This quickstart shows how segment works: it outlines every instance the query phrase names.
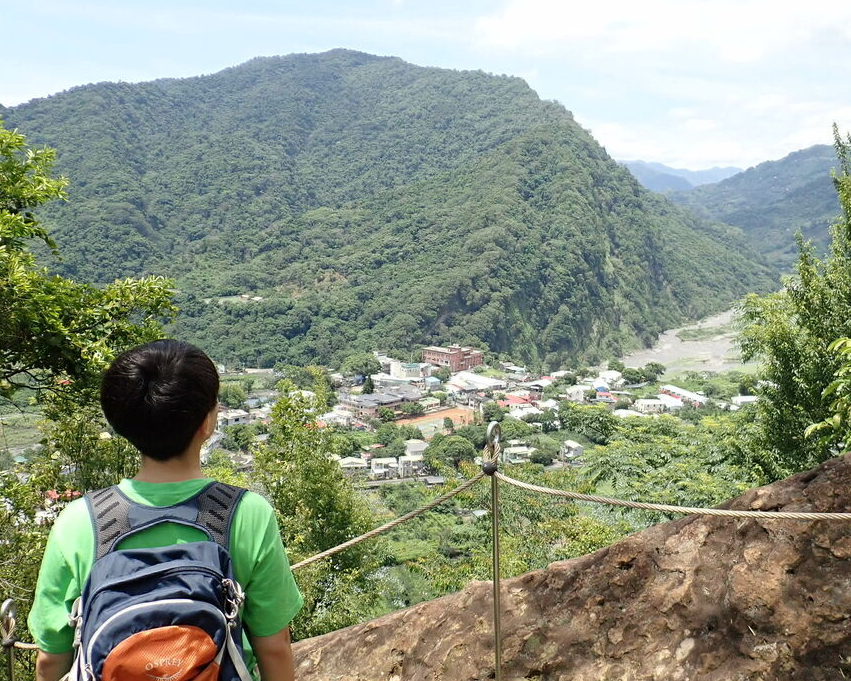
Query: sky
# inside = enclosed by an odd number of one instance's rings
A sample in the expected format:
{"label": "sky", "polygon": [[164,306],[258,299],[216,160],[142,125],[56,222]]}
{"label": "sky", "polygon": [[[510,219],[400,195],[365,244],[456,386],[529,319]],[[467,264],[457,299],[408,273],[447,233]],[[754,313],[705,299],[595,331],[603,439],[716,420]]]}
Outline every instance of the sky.
{"label": "sky", "polygon": [[240,0],[0,0],[4,29],[0,74],[0,104],[10,106],[91,82],[119,80],[129,82],[212,73],[254,57],[345,48],[398,57],[418,65],[477,70],[523,77],[543,99],[560,101],[615,159],[641,159],[691,169],[730,165],[745,168],[814,144],[831,142],[831,124],[851,131],[851,81],[846,72],[851,59],[851,0],[428,0]]}

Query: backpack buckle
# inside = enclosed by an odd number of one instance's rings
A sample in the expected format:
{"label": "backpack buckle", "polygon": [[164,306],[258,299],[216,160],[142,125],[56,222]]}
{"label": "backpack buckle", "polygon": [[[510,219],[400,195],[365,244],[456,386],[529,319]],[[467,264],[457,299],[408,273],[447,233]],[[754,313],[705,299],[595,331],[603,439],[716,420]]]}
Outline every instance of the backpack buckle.
{"label": "backpack buckle", "polygon": [[74,638],[73,645],[75,650],[80,647],[82,631],[82,598],[78,596],[73,603],[69,617],[69,623],[74,629]]}
{"label": "backpack buckle", "polygon": [[236,581],[229,579],[224,579],[222,583],[225,597],[225,606],[224,613],[229,623],[235,622],[238,616],[239,610],[245,599],[244,593],[240,585]]}

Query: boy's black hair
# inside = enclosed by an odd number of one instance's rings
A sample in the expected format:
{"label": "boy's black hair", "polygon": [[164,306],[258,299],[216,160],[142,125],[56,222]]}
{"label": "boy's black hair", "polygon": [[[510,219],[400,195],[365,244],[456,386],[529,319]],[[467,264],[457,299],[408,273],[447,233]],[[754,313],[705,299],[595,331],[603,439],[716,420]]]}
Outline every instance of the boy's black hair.
{"label": "boy's black hair", "polygon": [[167,339],[152,342],[131,349],[116,357],[103,376],[100,396],[102,409],[108,421],[115,431],[129,440],[145,456],[161,461],[176,457],[186,450],[198,429],[218,401],[219,381],[218,372],[209,357],[198,348],[185,342]]}

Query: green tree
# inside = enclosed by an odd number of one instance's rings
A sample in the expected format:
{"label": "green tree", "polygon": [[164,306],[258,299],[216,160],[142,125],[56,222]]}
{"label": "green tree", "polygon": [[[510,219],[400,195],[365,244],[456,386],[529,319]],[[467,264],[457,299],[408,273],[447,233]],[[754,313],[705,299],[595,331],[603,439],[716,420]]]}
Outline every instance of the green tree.
{"label": "green tree", "polygon": [[[740,464],[750,458],[743,449],[749,427],[746,415],[725,415],[706,419],[698,424],[687,424],[672,416],[663,416],[657,419],[626,419],[608,444],[588,449],[584,456],[587,463],[582,474],[595,485],[605,484],[617,497],[630,499],[682,505],[714,505],[761,483],[759,468]],[[659,515],[627,512],[625,516],[634,519],[637,528],[659,520]]]}
{"label": "green tree", "polygon": [[404,455],[406,450],[404,440],[400,439],[392,440],[382,453],[382,456],[393,457],[397,458]]}
{"label": "green tree", "polygon": [[400,409],[404,414],[413,416],[416,415],[420,415],[425,413],[425,409],[423,405],[417,402],[409,402],[401,405]]}
{"label": "green tree", "polygon": [[483,419],[487,422],[494,421],[501,422],[505,416],[507,410],[501,407],[494,401],[483,403],[482,412]]}
{"label": "green tree", "polygon": [[299,366],[288,364],[279,363],[275,365],[275,372],[279,374],[282,378],[287,379],[295,388],[311,390],[315,389],[317,382],[317,378],[321,381],[325,388],[329,390],[333,387],[329,372],[326,368],[310,364],[303,366]]}
{"label": "green tree", "polygon": [[372,394],[375,392],[375,388],[373,380],[371,375],[367,375],[362,387],[362,394]]}
{"label": "green tree", "polygon": [[527,423],[533,423],[540,424],[543,433],[548,433],[558,429],[560,424],[557,412],[551,409],[546,409],[540,414],[529,414],[522,417],[522,420]]}
{"label": "green tree", "polygon": [[612,370],[622,372],[624,371],[625,367],[624,363],[618,359],[613,359],[608,362],[608,370]]}
{"label": "green tree", "polygon": [[526,421],[508,417],[501,421],[502,435],[504,441],[526,437],[534,433],[535,429]]}
{"label": "green tree", "polygon": [[[285,544],[293,560],[297,561],[336,545],[371,528],[373,520],[363,501],[354,491],[331,456],[338,444],[332,431],[314,428],[312,414],[323,402],[321,382],[314,386],[318,397],[307,399],[285,383],[281,386],[283,396],[273,408],[269,441],[255,450],[255,478],[264,488],[277,513]],[[357,608],[369,606],[371,595],[366,592],[366,573],[378,566],[375,557],[376,544],[372,543],[356,546],[299,573],[299,585],[305,597],[305,609],[293,625],[294,637],[299,638],[320,634],[356,622],[364,613]]]}
{"label": "green tree", "polygon": [[159,277],[137,280],[126,279],[100,288],[52,275],[38,265],[30,247],[33,242],[39,242],[55,252],[55,244],[33,213],[34,209],[48,201],[64,198],[65,178],[52,178],[50,174],[55,158],[53,149],[28,149],[24,135],[4,128],[0,120],[0,401],[9,400],[19,388],[34,390],[38,396],[75,399],[85,393],[85,400],[95,400],[101,369],[117,352],[143,339],[152,339],[163,334],[159,321],[174,313],[169,282]]}
{"label": "green tree", "polygon": [[233,382],[230,381],[221,383],[219,397],[221,403],[231,408],[240,408],[244,407],[247,396],[242,386],[239,382]]}
{"label": "green tree", "polygon": [[[173,314],[170,286],[166,279],[122,280],[101,288],[53,275],[38,264],[31,245],[39,244],[55,254],[55,244],[33,213],[41,204],[64,196],[65,179],[50,177],[55,154],[51,149],[28,149],[23,135],[6,129],[0,120],[0,408],[20,391],[36,396],[49,420],[45,432],[43,452],[32,457],[25,478],[0,473],[0,581],[7,596],[16,597],[20,622],[25,621],[50,525],[35,523],[36,512],[44,507],[47,490],[84,492],[116,482],[137,466],[137,452],[123,439],[109,436],[96,402],[101,375],[106,364],[121,350],[163,336],[160,321]],[[19,660],[20,679],[33,676],[26,660]]]}
{"label": "green tree", "polygon": [[835,339],[851,336],[851,138],[842,139],[834,125],[835,144],[840,168],[833,178],[842,210],[841,219],[831,228],[832,240],[829,252],[823,261],[817,257],[812,246],[798,237],[800,251],[795,275],[787,279],[782,292],[765,296],[749,295],[743,306],[744,329],[742,335],[743,356],[747,359],[761,359],[761,380],[756,391],[761,398],[757,405],[759,427],[757,444],[762,452],[761,465],[770,479],[776,479],[795,471],[807,469],[834,455],[829,439],[804,436],[807,428],[832,416],[830,399],[823,399],[822,392],[834,379],[842,364],[842,358],[830,348]]}
{"label": "green tree", "polygon": [[392,441],[400,437],[399,427],[390,422],[384,422],[376,431],[376,438],[378,443],[387,446]]}
{"label": "green tree", "polygon": [[368,376],[381,372],[381,365],[377,358],[371,353],[364,352],[362,353],[356,353],[347,357],[343,362],[340,369],[341,373],[345,375],[355,375]]}
{"label": "green tree", "polygon": [[396,417],[394,410],[384,406],[380,406],[377,410],[378,417],[381,422],[388,423],[394,421]]}
{"label": "green tree", "polygon": [[645,373],[640,369],[630,367],[626,367],[622,373],[624,381],[628,384],[635,384],[643,382],[645,379]]}
{"label": "green tree", "polygon": [[479,450],[484,447],[486,440],[486,432],[487,426],[483,424],[469,424],[455,429],[455,435],[463,437],[469,441],[475,449]]}
{"label": "green tree", "polygon": [[231,451],[248,451],[254,440],[255,435],[255,431],[250,425],[244,424],[239,424],[224,428],[225,436],[221,442],[222,447]]}
{"label": "green tree", "polygon": [[843,362],[835,374],[834,380],[823,390],[823,398],[829,401],[830,415],[822,421],[809,426],[805,433],[809,437],[817,434],[821,436],[821,442],[845,451],[851,441],[851,338],[842,338],[829,345],[829,350],[834,351]]}
{"label": "green tree", "polygon": [[643,371],[645,381],[654,382],[667,371],[666,367],[660,363],[656,362],[649,362],[644,366]]}
{"label": "green tree", "polygon": [[441,381],[444,382],[448,381],[452,375],[451,371],[447,366],[442,366],[435,371],[433,375]]}
{"label": "green tree", "polygon": [[405,425],[398,427],[398,435],[402,440],[413,439],[422,439],[423,435],[422,431],[418,428],[411,425]]}
{"label": "green tree", "polygon": [[435,443],[433,439],[426,451],[426,457],[430,465],[437,463],[438,468],[442,465],[450,465],[457,469],[462,461],[473,461],[476,455],[476,451],[471,443],[465,438],[455,435],[443,437]]}
{"label": "green tree", "polygon": [[568,401],[564,401],[559,404],[558,416],[562,429],[579,433],[598,444],[606,444],[616,432],[619,426],[619,419],[603,406],[597,405],[579,405]]}
{"label": "green tree", "polygon": [[538,450],[532,453],[529,460],[533,463],[538,464],[545,466],[551,465],[555,457],[550,453]]}
{"label": "green tree", "polygon": [[454,425],[455,427],[454,421],[449,417],[444,417],[443,422],[443,428],[450,431],[454,430]]}

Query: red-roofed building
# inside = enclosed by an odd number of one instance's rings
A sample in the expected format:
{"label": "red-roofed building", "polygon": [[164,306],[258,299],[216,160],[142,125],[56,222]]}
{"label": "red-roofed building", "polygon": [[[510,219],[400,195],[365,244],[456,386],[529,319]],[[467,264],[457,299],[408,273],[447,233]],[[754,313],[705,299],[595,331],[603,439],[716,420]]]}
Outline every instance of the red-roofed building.
{"label": "red-roofed building", "polygon": [[496,403],[502,408],[510,408],[519,405],[531,403],[531,399],[527,396],[510,395],[509,393],[503,400],[500,400]]}

